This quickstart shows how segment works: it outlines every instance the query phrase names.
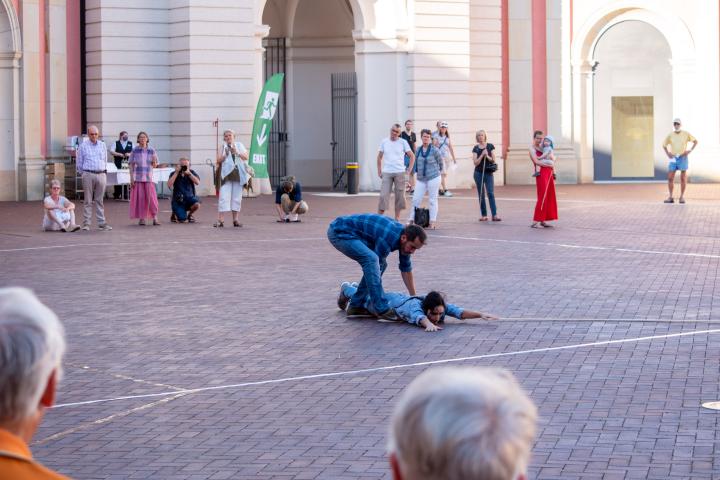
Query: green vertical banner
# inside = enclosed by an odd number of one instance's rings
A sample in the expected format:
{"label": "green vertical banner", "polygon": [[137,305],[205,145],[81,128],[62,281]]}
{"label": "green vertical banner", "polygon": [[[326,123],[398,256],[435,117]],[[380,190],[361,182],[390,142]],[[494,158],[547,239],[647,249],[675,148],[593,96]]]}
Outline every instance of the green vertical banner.
{"label": "green vertical banner", "polygon": [[271,194],[272,190],[269,179],[267,155],[273,119],[277,110],[284,77],[284,73],[279,73],[272,76],[265,84],[258,101],[253,125],[249,158],[249,163],[255,171],[255,179],[258,189],[258,193]]}

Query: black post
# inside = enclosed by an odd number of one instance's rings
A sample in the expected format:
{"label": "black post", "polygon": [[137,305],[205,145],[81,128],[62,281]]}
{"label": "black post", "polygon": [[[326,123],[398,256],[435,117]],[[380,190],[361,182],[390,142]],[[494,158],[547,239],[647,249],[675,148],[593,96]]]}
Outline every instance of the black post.
{"label": "black post", "polygon": [[356,162],[346,162],[347,176],[347,194],[358,194],[358,185],[359,181],[358,172],[359,164]]}

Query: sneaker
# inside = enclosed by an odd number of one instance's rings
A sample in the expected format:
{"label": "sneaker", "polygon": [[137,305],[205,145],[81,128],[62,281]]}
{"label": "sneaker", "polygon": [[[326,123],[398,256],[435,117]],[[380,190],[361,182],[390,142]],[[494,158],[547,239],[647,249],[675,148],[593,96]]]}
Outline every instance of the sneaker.
{"label": "sneaker", "polygon": [[382,313],[377,315],[378,319],[382,320],[391,321],[396,321],[400,320],[393,308],[389,308],[389,309]]}
{"label": "sneaker", "polygon": [[347,317],[349,318],[370,317],[375,316],[369,311],[363,307],[347,306]]}
{"label": "sneaker", "polygon": [[446,189],[443,195],[443,196],[448,197],[453,197],[453,193],[451,191],[447,190]]}
{"label": "sneaker", "polygon": [[81,229],[82,228],[78,225],[72,225],[71,228],[71,232],[75,232]]}
{"label": "sneaker", "polygon": [[343,282],[340,287],[340,292],[337,300],[337,304],[339,309],[344,311],[346,309],[350,299],[351,298],[344,294],[344,287],[350,284],[347,282]]}
{"label": "sneaker", "polygon": [[84,231],[88,231],[90,230],[90,226],[88,225],[84,225],[80,228]]}
{"label": "sneaker", "polygon": [[665,203],[674,203],[674,199],[671,197],[666,199],[662,202]]}
{"label": "sneaker", "polygon": [[113,229],[112,228],[109,224],[102,224],[98,226],[98,229],[105,231],[109,231]]}

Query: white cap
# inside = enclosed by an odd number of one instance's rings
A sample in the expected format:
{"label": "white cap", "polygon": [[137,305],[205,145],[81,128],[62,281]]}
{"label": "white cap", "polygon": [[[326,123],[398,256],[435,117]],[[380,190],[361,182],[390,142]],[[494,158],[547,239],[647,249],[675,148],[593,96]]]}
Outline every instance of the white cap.
{"label": "white cap", "polygon": [[681,118],[676,118],[673,120],[673,124],[678,123],[678,124],[682,124],[681,120],[679,119]]}

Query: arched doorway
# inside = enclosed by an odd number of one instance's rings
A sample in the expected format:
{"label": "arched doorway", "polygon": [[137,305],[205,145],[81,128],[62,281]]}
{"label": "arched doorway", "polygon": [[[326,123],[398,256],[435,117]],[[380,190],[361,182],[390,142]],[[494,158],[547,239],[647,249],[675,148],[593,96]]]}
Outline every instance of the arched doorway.
{"label": "arched doorway", "polygon": [[10,4],[3,0],[0,4],[0,96],[3,100],[0,104],[0,201],[18,200],[18,120],[19,108],[18,89],[19,30],[17,26],[17,20]]}
{"label": "arched doorway", "polygon": [[593,104],[594,124],[593,139],[594,181],[643,180],[661,180],[665,174],[667,158],[659,147],[671,127],[673,112],[673,88],[670,46],[662,33],[650,24],[635,19],[616,23],[606,30],[599,39],[594,49],[595,69]]}
{"label": "arched doorway", "polygon": [[[285,171],[301,180],[303,185],[328,188],[333,186],[333,118],[331,74],[355,71],[355,57],[353,36],[354,18],[352,6],[348,1],[326,0],[266,0],[261,22],[271,28],[265,42],[265,63],[272,62],[276,65],[265,69],[266,74],[274,73],[284,67],[285,79],[285,111],[278,111],[278,124],[285,122]],[[270,158],[270,167],[274,161]]]}

